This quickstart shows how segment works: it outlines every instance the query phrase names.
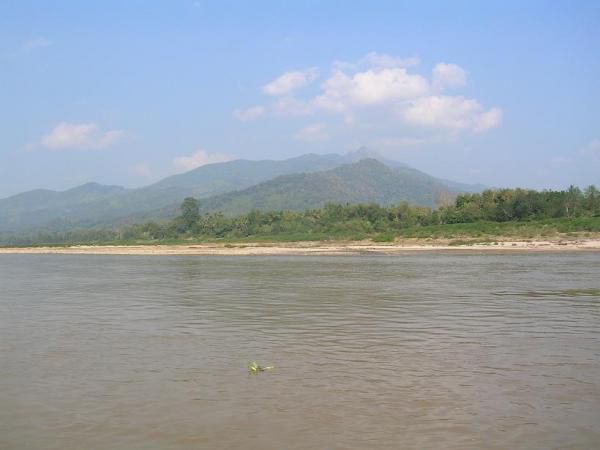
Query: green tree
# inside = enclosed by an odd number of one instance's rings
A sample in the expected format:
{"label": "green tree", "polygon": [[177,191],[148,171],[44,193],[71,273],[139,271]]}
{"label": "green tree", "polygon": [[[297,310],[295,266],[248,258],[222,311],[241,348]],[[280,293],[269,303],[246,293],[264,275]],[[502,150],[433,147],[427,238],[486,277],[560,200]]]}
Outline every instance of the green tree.
{"label": "green tree", "polygon": [[567,191],[565,197],[565,208],[567,217],[571,217],[575,216],[578,211],[577,210],[578,205],[583,197],[581,190],[577,187],[571,185]]}
{"label": "green tree", "polygon": [[186,197],[181,205],[181,216],[180,216],[183,227],[185,231],[190,230],[198,221],[200,217],[199,210],[199,204],[198,200],[192,197]]}
{"label": "green tree", "polygon": [[586,209],[593,215],[600,214],[600,191],[593,185],[591,185],[586,188],[584,192],[585,202],[584,204]]}

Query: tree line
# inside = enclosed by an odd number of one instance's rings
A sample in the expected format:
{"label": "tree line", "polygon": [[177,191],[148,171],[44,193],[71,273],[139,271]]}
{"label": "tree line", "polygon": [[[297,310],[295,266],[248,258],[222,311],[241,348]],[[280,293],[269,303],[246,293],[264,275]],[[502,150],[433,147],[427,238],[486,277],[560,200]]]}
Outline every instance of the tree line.
{"label": "tree line", "polygon": [[326,204],[323,208],[300,211],[278,211],[264,212],[253,210],[246,214],[230,217],[218,212],[200,214],[200,201],[190,197],[182,201],[180,214],[169,222],[150,222],[125,226],[118,229],[77,230],[60,233],[38,233],[28,236],[22,236],[11,242],[4,239],[5,244],[17,244],[24,245],[40,243],[54,244],[95,242],[165,241],[190,238],[197,239],[215,239],[276,238],[280,236],[290,236],[299,239],[348,239],[369,237],[385,233],[391,236],[398,234],[404,229],[434,225],[487,222],[533,221],[547,219],[571,219],[581,217],[600,217],[600,193],[594,185],[582,190],[573,186],[565,190],[560,191],[548,190],[540,191],[521,189],[486,190],[480,193],[458,195],[452,203],[432,208],[411,205],[405,202],[395,206],[385,207],[375,204]]}

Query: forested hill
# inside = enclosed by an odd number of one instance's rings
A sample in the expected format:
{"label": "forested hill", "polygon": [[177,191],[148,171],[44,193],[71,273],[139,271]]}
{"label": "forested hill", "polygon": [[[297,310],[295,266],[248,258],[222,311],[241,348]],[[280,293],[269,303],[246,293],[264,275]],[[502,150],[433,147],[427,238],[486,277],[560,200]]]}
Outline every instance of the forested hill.
{"label": "forested hill", "polygon": [[62,228],[63,223],[73,217],[79,217],[89,222],[101,218],[110,204],[111,199],[117,198],[125,194],[127,190],[119,186],[109,186],[96,183],[89,183],[61,192],[43,189],[38,189],[26,192],[4,199],[0,199],[0,232],[6,232],[25,231],[31,229],[44,227],[58,230]]}
{"label": "forested hill", "polygon": [[[254,208],[267,210],[280,209],[298,209],[321,206],[326,202],[357,202],[370,201],[388,204],[401,200],[431,206],[435,204],[435,191],[442,189],[455,192],[476,192],[482,190],[477,186],[463,185],[437,179],[395,161],[385,160],[366,149],[344,155],[331,154],[323,155],[310,154],[279,161],[270,160],[256,161],[238,160],[206,165],[185,173],[171,176],[145,187],[133,189],[89,183],[63,192],[40,190],[31,191],[0,200],[0,233],[10,234],[34,231],[61,231],[81,228],[112,227],[144,221],[169,219],[177,215],[179,206],[185,197],[201,198],[204,210],[222,210],[231,215]],[[369,163],[357,163],[374,155],[380,162],[371,159]]]}
{"label": "forested hill", "polygon": [[0,232],[12,232],[36,229],[56,230],[83,227],[110,226],[126,222],[164,218],[169,210],[177,207],[186,196],[202,198],[234,190],[244,189],[255,184],[284,174],[327,170],[348,162],[348,155],[322,155],[308,154],[285,160],[266,160],[260,161],[238,160],[206,165],[181,174],[171,176],[145,187],[133,189],[89,183],[63,192],[39,189],[0,200]]}
{"label": "forested hill", "polygon": [[433,207],[439,194],[443,192],[450,192],[449,188],[427,174],[408,167],[392,168],[374,159],[366,159],[353,164],[349,164],[327,171],[280,176],[244,190],[215,196],[201,201],[201,210],[205,212],[212,211],[220,211],[227,215],[238,215],[254,209],[263,211],[288,210],[300,210],[323,207],[327,203],[375,203],[386,206],[405,201],[414,204]]}
{"label": "forested hill", "polygon": [[282,175],[296,173],[308,173],[335,168],[345,163],[349,162],[346,156],[334,154],[324,155],[308,154],[284,160],[236,160],[202,166],[184,173],[170,176],[140,190],[155,191],[173,187],[184,190],[191,196],[202,198],[226,192],[243,189],[264,181],[269,180]]}

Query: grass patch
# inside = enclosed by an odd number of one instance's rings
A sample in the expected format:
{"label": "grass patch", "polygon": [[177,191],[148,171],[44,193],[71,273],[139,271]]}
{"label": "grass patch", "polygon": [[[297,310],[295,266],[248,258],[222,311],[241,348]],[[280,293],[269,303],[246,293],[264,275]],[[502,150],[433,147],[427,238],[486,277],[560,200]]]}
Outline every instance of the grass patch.
{"label": "grass patch", "polygon": [[534,221],[488,222],[463,223],[408,227],[382,231],[365,231],[331,227],[334,229],[315,228],[304,231],[295,231],[275,232],[247,235],[229,234],[221,237],[209,236],[186,236],[168,239],[141,239],[83,240],[66,241],[61,242],[27,241],[4,242],[0,246],[7,247],[59,247],[81,245],[187,245],[219,243],[228,248],[236,247],[248,243],[265,243],[323,241],[357,241],[369,239],[375,242],[394,242],[397,238],[449,242],[449,246],[470,245],[477,243],[491,243],[498,246],[498,241],[515,240],[527,240],[600,238],[600,217],[547,219]]}
{"label": "grass patch", "polygon": [[396,234],[394,233],[389,232],[388,233],[384,233],[371,237],[374,242],[386,243],[387,242],[394,242],[395,240]]}

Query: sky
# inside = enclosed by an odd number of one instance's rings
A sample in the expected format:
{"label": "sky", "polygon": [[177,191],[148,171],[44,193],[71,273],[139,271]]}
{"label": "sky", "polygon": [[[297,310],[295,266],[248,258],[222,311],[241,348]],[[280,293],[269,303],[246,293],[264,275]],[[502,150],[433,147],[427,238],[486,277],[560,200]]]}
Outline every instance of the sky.
{"label": "sky", "polygon": [[139,1],[47,1],[5,0],[0,3],[0,198],[36,188],[63,190],[90,181],[136,188],[207,163],[236,159],[283,159],[307,153],[344,153],[365,147],[439,177],[498,187],[555,188],[600,184],[600,2],[596,1],[361,1],[205,1],[201,0]]}

